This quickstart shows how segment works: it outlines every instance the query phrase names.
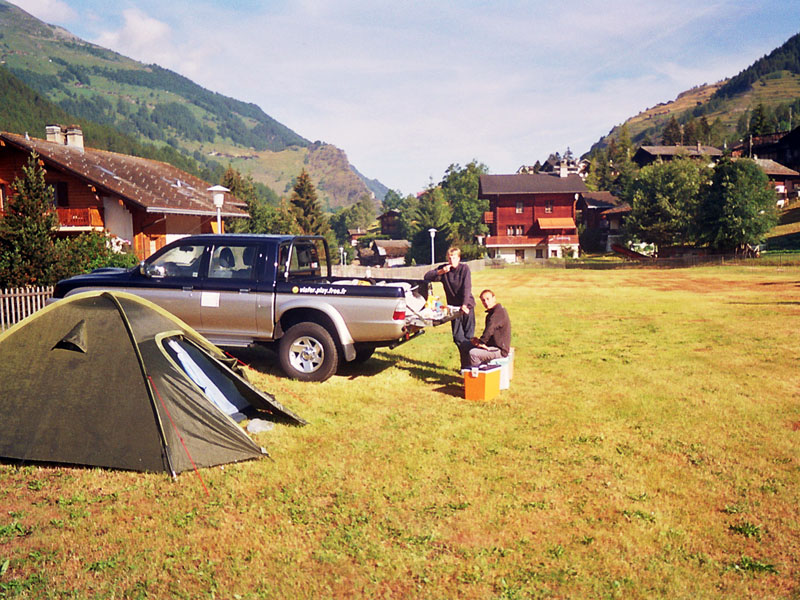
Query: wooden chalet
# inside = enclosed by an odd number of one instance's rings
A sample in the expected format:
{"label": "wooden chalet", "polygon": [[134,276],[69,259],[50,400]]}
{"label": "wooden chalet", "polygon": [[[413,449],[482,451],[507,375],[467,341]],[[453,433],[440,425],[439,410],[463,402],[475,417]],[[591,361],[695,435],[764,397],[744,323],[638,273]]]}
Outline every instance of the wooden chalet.
{"label": "wooden chalet", "polygon": [[351,247],[356,247],[358,243],[359,239],[363,237],[368,234],[368,231],[359,227],[353,229],[348,229],[348,235]]}
{"label": "wooden chalet", "polygon": [[378,219],[380,222],[381,230],[381,234],[389,237],[393,239],[397,239],[401,237],[401,213],[398,211],[393,209],[387,211],[379,216]]}
{"label": "wooden chalet", "polygon": [[642,146],[637,150],[632,159],[636,164],[642,167],[657,161],[661,161],[666,162],[679,157],[686,157],[700,159],[707,159],[712,162],[715,162],[721,158],[723,154],[722,150],[712,146],[698,144],[694,145],[654,146]]}
{"label": "wooden chalet", "polygon": [[411,246],[410,242],[406,240],[374,240],[371,246],[377,258],[377,264],[384,267],[405,266],[405,257]]}
{"label": "wooden chalet", "polygon": [[576,204],[577,222],[584,225],[597,247],[594,249],[610,252],[612,244],[617,242],[621,233],[621,227],[625,217],[631,210],[630,204],[622,201],[610,192],[606,191],[590,192],[582,193]]}
{"label": "wooden chalet", "polygon": [[490,210],[483,214],[490,231],[484,242],[490,257],[512,262],[578,255],[579,243],[575,219],[576,215],[576,203],[587,190],[580,176],[573,174],[563,177],[545,174],[514,174],[510,175],[481,175],[479,185],[479,198],[489,200]]}
{"label": "wooden chalet", "polygon": [[20,176],[32,153],[36,153],[46,172],[45,180],[54,190],[53,204],[58,215],[60,236],[89,231],[101,231],[126,242],[140,259],[144,259],[167,243],[190,234],[216,231],[217,217],[248,217],[241,204],[227,197],[219,214],[208,189],[210,184],[171,165],[162,162],[85,147],[80,127],[48,126],[47,140],[0,131],[0,217],[5,208],[14,179]]}

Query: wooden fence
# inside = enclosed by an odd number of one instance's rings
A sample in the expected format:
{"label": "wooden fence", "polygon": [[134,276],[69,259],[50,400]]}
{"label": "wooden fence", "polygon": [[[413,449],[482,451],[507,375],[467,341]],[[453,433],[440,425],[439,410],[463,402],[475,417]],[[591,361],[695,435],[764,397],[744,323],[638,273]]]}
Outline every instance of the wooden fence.
{"label": "wooden fence", "polygon": [[0,331],[4,330],[44,307],[47,299],[53,296],[53,286],[48,287],[30,287],[0,290]]}

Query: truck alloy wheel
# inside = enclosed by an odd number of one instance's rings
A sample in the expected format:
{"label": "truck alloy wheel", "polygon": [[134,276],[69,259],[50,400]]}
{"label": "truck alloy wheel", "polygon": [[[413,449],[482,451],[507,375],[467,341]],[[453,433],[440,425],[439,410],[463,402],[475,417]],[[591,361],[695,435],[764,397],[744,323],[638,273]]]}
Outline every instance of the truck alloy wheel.
{"label": "truck alloy wheel", "polygon": [[301,323],[291,327],[280,340],[279,349],[279,357],[282,369],[289,377],[304,381],[324,381],[335,373],[338,363],[338,356],[335,344],[331,336],[325,328],[314,323]]}

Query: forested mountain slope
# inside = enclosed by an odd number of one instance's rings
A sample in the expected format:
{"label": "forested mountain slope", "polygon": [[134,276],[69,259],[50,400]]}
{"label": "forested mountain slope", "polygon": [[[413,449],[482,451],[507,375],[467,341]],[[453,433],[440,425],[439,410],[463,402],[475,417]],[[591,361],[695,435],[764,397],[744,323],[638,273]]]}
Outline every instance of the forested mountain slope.
{"label": "forested mountain slope", "polygon": [[[719,146],[735,143],[752,131],[752,116],[757,113],[762,132],[786,131],[800,124],[800,34],[796,34],[782,45],[735,76],[712,84],[703,83],[678,95],[676,99],[647,109],[625,121],[632,142],[637,145],[661,144],[665,128],[673,117],[683,127],[689,122],[691,131],[699,131],[699,142]],[[604,148],[617,133],[620,126],[616,126],[591,148]],[[694,139],[683,142],[694,143]]]}
{"label": "forested mountain slope", "polygon": [[[95,136],[100,130],[95,125],[120,132],[124,138],[155,149],[168,149],[198,165],[197,169],[219,176],[229,163],[282,194],[305,166],[308,170],[324,201],[331,208],[353,204],[361,195],[370,193],[366,180],[379,194],[387,188],[361,177],[348,163],[343,152],[331,146],[322,156],[338,155],[334,163],[318,158],[312,160],[312,154],[329,145],[311,142],[269,116],[259,107],[205,89],[183,76],[154,64],[146,65],[80,39],[63,29],[46,24],[4,0],[0,0],[0,63],[16,78],[49,102],[36,112],[48,122],[58,122],[68,118],[84,127],[87,145],[103,147]],[[0,129],[44,137],[44,129],[35,129],[41,121],[16,110],[0,112]],[[18,93],[3,86],[0,90],[0,104],[5,104]]]}

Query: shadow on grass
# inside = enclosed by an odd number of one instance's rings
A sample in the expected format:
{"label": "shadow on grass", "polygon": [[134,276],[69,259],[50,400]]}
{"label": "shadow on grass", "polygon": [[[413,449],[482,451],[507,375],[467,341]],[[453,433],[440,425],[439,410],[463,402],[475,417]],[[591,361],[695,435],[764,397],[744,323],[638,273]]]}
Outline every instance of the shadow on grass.
{"label": "shadow on grass", "polygon": [[281,369],[277,354],[267,347],[260,345],[253,345],[246,347],[225,347],[223,351],[235,358],[245,365],[253,369],[262,373],[277,377],[286,377]]}
{"label": "shadow on grass", "polygon": [[[462,377],[453,370],[448,369],[439,364],[423,361],[399,355],[396,359],[387,361],[390,366],[406,371],[414,378],[434,386],[433,391],[457,397],[463,397]],[[382,356],[371,360],[384,360]]]}
{"label": "shadow on grass", "polygon": [[[234,347],[225,348],[225,352],[234,357],[242,363],[258,372],[278,378],[287,378],[281,368],[277,353],[269,347],[256,345],[244,348]],[[336,375],[347,377],[353,379],[363,376],[371,376],[376,375],[394,365],[394,361],[374,358],[362,363],[344,363],[339,365]]]}
{"label": "shadow on grass", "polygon": [[[337,375],[353,380],[363,377],[375,376],[390,368],[405,370],[414,378],[434,386],[433,391],[457,397],[463,397],[463,379],[455,371],[438,364],[379,351],[364,363],[346,363],[339,366]],[[256,345],[245,348],[225,348],[226,352],[254,370],[278,378],[287,378],[280,367],[277,355],[271,348]]]}

